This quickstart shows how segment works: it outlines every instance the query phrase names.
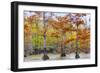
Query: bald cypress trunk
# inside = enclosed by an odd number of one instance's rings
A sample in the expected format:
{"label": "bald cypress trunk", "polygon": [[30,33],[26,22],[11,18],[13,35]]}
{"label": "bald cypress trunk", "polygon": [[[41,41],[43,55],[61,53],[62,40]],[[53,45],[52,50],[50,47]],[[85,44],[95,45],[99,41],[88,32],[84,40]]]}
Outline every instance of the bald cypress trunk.
{"label": "bald cypress trunk", "polygon": [[49,56],[47,55],[46,42],[46,31],[47,27],[46,29],[45,18],[45,12],[43,13],[43,17],[44,29],[44,36],[43,34],[44,40],[44,44],[43,48],[44,46],[44,51],[43,58],[41,59],[45,60],[48,60],[49,58]]}
{"label": "bald cypress trunk", "polygon": [[80,58],[79,53],[78,42],[78,27],[77,25],[76,37],[76,48],[75,57],[76,59]]}
{"label": "bald cypress trunk", "polygon": [[63,35],[61,47],[61,57],[65,57],[66,56],[65,49],[65,45],[63,41],[65,40],[66,36],[64,33]]}

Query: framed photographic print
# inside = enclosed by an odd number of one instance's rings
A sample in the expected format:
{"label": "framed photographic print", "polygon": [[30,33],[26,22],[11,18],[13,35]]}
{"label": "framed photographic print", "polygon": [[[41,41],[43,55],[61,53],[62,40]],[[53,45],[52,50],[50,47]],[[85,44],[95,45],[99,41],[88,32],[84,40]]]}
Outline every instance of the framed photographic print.
{"label": "framed photographic print", "polygon": [[11,5],[11,70],[14,71],[24,71],[39,70],[56,69],[69,68],[92,67],[97,66],[97,7],[95,6],[87,6],[77,5],[57,4],[40,3],[26,2],[12,2]]}

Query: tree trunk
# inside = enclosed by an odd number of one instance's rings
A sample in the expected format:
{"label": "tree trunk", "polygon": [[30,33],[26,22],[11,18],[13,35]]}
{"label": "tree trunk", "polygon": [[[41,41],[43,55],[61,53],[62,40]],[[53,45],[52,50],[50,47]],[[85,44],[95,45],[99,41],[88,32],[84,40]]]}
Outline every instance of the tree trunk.
{"label": "tree trunk", "polygon": [[43,35],[44,39],[44,54],[42,59],[44,60],[48,60],[49,58],[48,54],[47,56],[46,44],[46,31],[47,27],[46,29],[45,18],[45,13],[44,11],[43,16],[44,28],[44,37]]}
{"label": "tree trunk", "polygon": [[75,57],[76,59],[80,58],[79,53],[78,42],[78,27],[77,25],[76,37],[76,50],[75,55],[76,53]]}
{"label": "tree trunk", "polygon": [[66,35],[64,33],[63,35],[61,47],[61,57],[65,57],[66,55],[65,50],[65,46],[64,41],[66,37]]}

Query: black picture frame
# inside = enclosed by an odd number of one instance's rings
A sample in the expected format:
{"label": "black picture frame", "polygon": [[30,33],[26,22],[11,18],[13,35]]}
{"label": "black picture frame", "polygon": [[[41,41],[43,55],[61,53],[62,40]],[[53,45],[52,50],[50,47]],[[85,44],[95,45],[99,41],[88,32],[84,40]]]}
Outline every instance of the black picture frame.
{"label": "black picture frame", "polygon": [[[61,4],[56,4],[42,3],[28,2],[23,2],[13,1],[15,2],[11,2],[11,71],[16,71],[14,72],[21,71],[28,71],[43,70],[58,69],[73,68],[89,67],[96,67],[97,65],[97,15],[98,17],[97,12],[97,6],[90,6],[76,5]],[[32,5],[30,6],[34,5],[37,6],[42,6],[57,7],[62,7],[67,8],[65,7],[72,8],[77,8],[90,9],[94,9],[95,11],[95,64],[89,64],[83,65],[79,65],[65,66],[59,66],[45,67],[40,67],[36,68],[38,67],[34,68],[18,68],[18,40],[19,42],[18,37],[18,6],[21,5]]]}

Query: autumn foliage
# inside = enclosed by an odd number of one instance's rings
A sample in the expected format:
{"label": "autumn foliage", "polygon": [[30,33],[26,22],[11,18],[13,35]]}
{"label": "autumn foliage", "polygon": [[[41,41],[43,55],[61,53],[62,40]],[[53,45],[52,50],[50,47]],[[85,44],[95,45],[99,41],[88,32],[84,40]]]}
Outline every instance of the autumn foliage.
{"label": "autumn foliage", "polygon": [[[64,48],[64,46],[68,46],[69,43],[72,43],[75,47],[76,40],[78,40],[79,46],[77,46],[81,49],[87,48],[91,48],[89,47],[90,45],[89,46],[90,43],[90,27],[87,28],[85,25],[86,24],[84,20],[80,17],[84,16],[84,17],[88,14],[82,13],[73,13],[69,15],[61,16],[56,16],[56,14],[54,19],[52,15],[50,17],[49,16],[47,20],[43,19],[43,12],[36,12],[36,14],[31,16],[27,16],[25,17],[24,28],[24,37],[27,38],[24,40],[29,40],[33,42],[32,44],[34,45],[34,43],[38,45],[38,46],[39,47],[43,47],[43,37],[45,32],[46,34],[46,39],[47,47],[50,46],[55,46],[57,44],[61,44]],[[73,22],[72,16],[74,15],[75,20]],[[44,23],[45,21],[45,25],[44,27]],[[30,39],[27,39],[28,38],[30,37]],[[38,44],[42,44],[42,45],[40,45]],[[57,48],[56,46],[55,50]],[[39,37],[34,37],[37,36]],[[45,17],[46,19],[46,16]]]}

